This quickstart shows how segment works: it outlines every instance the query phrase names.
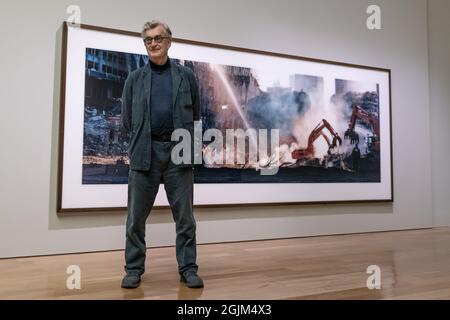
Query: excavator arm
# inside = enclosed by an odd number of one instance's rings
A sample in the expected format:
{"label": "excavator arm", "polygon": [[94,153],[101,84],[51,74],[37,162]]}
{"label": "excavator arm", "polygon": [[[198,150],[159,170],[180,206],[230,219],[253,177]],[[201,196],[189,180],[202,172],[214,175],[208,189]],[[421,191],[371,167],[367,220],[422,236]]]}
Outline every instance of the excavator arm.
{"label": "excavator arm", "polygon": [[357,137],[357,133],[355,131],[356,120],[359,119],[371,128],[372,132],[374,136],[370,137],[371,143],[371,149],[379,151],[379,136],[380,132],[379,127],[379,121],[378,116],[363,109],[360,106],[356,105],[353,108],[351,117],[348,129],[345,131],[344,136],[345,139],[349,138],[355,141],[355,137]]}
{"label": "excavator arm", "polygon": [[[297,149],[292,152],[292,156],[294,159],[309,158],[313,157],[315,152],[314,146],[314,142],[321,136],[324,138],[327,143],[329,148],[327,153],[330,153],[333,148],[337,147],[337,144],[342,145],[342,140],[338,134],[327,120],[323,119],[311,132],[308,138],[308,145],[306,149]],[[329,137],[327,137],[323,131],[326,127],[333,137],[332,141],[331,143]]]}

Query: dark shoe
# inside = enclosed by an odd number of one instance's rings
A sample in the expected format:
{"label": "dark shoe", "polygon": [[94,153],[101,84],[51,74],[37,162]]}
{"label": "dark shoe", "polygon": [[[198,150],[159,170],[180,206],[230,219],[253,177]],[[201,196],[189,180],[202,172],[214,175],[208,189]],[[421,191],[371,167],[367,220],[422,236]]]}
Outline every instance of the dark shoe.
{"label": "dark shoe", "polygon": [[126,274],[122,281],[121,287],[123,288],[127,288],[131,289],[139,287],[141,281],[141,277],[137,274]]}
{"label": "dark shoe", "polygon": [[203,280],[202,280],[200,276],[198,276],[196,272],[192,271],[188,271],[181,275],[180,281],[186,284],[187,287],[192,288],[203,288],[204,286]]}

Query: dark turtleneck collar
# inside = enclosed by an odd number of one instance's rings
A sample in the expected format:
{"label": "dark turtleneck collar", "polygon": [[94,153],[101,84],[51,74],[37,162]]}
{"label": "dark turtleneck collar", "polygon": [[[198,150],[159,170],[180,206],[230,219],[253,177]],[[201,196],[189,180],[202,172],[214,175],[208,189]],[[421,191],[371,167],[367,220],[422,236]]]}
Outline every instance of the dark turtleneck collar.
{"label": "dark turtleneck collar", "polygon": [[167,58],[167,59],[166,63],[162,65],[158,65],[154,63],[149,59],[150,66],[152,71],[154,71],[160,73],[165,71],[169,69],[170,67],[170,58]]}

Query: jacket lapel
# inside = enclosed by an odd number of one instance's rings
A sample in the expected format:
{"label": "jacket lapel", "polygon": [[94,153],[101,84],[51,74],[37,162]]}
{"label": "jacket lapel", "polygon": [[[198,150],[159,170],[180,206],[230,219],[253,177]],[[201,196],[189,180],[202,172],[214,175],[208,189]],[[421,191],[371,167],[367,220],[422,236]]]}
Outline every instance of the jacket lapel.
{"label": "jacket lapel", "polygon": [[182,79],[179,69],[176,63],[172,60],[171,59],[171,64],[172,84],[172,88],[173,86],[172,95],[172,105],[173,109],[175,108],[175,104],[178,92]]}
{"label": "jacket lapel", "polygon": [[145,67],[143,73],[143,82],[145,99],[146,103],[146,107],[148,108],[150,107],[150,103],[151,83],[151,68],[149,62]]}

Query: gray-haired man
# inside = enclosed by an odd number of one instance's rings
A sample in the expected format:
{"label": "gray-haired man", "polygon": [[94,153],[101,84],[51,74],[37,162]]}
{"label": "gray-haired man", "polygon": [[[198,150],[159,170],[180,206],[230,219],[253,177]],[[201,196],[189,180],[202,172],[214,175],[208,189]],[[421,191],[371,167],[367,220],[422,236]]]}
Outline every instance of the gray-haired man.
{"label": "gray-haired man", "polygon": [[172,36],[170,28],[164,22],[152,21],[144,25],[142,35],[149,58],[149,64],[131,73],[125,83],[122,98],[122,125],[130,135],[128,151],[130,162],[130,168],[128,180],[128,214],[126,226],[125,270],[126,274],[122,282],[122,288],[138,288],[145,269],[146,248],[145,237],[145,224],[151,210],[161,182],[163,182],[176,225],[176,254],[180,278],[189,288],[203,288],[203,281],[197,274],[198,267],[196,263],[196,224],[193,213],[193,173],[192,164],[176,165],[171,160],[171,152],[175,142],[171,141],[171,134],[176,129],[187,129],[193,138],[194,121],[200,119],[198,86],[194,74],[191,70],[172,61],[168,57]]}

